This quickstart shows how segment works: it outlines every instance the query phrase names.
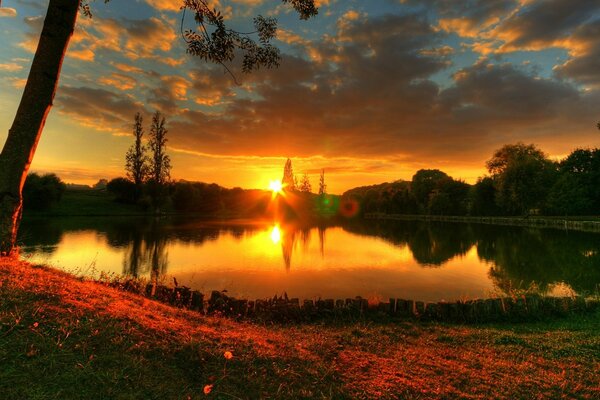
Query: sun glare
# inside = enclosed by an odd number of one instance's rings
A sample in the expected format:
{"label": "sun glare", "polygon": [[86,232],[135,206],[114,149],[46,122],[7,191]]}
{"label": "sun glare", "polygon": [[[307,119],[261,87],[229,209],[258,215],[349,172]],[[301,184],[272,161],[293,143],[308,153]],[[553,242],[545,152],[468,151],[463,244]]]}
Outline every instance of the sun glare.
{"label": "sun glare", "polygon": [[273,243],[276,244],[280,242],[281,240],[281,232],[279,226],[275,225],[272,230],[270,236]]}
{"label": "sun glare", "polygon": [[274,192],[275,194],[281,192],[283,187],[282,186],[282,182],[278,180],[271,180],[269,186],[270,190]]}

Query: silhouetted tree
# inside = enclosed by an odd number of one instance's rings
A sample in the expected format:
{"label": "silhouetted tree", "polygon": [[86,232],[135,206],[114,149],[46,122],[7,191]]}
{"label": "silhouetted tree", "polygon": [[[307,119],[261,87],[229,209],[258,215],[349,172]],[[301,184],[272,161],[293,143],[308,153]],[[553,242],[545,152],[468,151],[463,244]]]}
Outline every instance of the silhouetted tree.
{"label": "silhouetted tree", "polygon": [[149,147],[151,154],[149,171],[150,181],[150,194],[155,212],[159,211],[165,199],[165,186],[170,178],[170,168],[171,170],[170,157],[166,154],[167,132],[165,119],[158,110],[153,116],[149,136]]}
{"label": "silhouetted tree", "polygon": [[[12,254],[22,213],[22,189],[48,114],[52,106],[65,53],[74,30],[79,8],[88,18],[92,15],[88,4],[79,0],[50,0],[40,38],[21,100],[0,157],[0,256]],[[232,61],[237,53],[243,55],[243,71],[248,72],[261,67],[271,68],[278,65],[280,57],[279,50],[269,42],[276,35],[277,23],[274,18],[258,16],[254,20],[254,30],[247,34],[231,30],[226,26],[224,18],[218,10],[211,9],[204,0],[182,0],[182,8],[193,12],[196,24],[201,28],[200,33],[190,30],[184,32],[188,53],[198,56],[205,60],[221,64]],[[281,0],[293,7],[299,14],[301,19],[307,19],[318,14],[313,0]],[[210,25],[213,32],[209,35],[205,25]],[[258,42],[252,38],[253,33],[258,37]]]}
{"label": "silhouetted tree", "polygon": [[556,178],[557,169],[555,164],[547,158],[546,154],[532,144],[528,145],[518,143],[513,145],[506,145],[494,152],[493,157],[487,161],[486,165],[495,183],[498,204],[509,214],[527,214],[530,210],[542,208],[545,203],[549,190]]}
{"label": "silhouetted tree", "polygon": [[575,215],[596,214],[600,209],[600,149],[575,149],[567,158],[560,162],[559,166],[560,176],[551,189],[548,198],[548,212],[560,215]]}
{"label": "silhouetted tree", "polygon": [[153,116],[150,131],[149,147],[151,152],[150,177],[156,185],[163,185],[170,179],[170,168],[171,170],[170,158],[166,153],[166,146],[167,140],[166,135],[168,131],[165,126],[166,122],[158,110]]}
{"label": "silhouetted tree", "polygon": [[291,191],[296,190],[296,182],[294,174],[291,160],[288,158],[285,163],[282,181],[282,185],[286,190],[290,190]]}
{"label": "silhouetted tree", "polygon": [[66,189],[66,185],[54,174],[47,174],[42,176],[32,173],[28,175],[23,188],[24,208],[26,210],[46,210],[59,201]]}
{"label": "silhouetted tree", "polygon": [[327,193],[326,190],[327,185],[325,183],[325,173],[323,168],[320,175],[319,184],[319,189],[318,193],[319,195],[323,195]]}
{"label": "silhouetted tree", "polygon": [[431,170],[421,169],[413,176],[411,185],[412,191],[417,200],[422,212],[426,213],[428,210],[430,197],[434,190],[438,188],[441,181],[443,180],[452,179],[445,173],[436,169]]}
{"label": "silhouetted tree", "polygon": [[148,158],[146,155],[146,148],[143,144],[143,119],[139,111],[135,116],[135,120],[133,128],[133,133],[135,140],[134,144],[129,148],[126,154],[126,167],[127,177],[136,185],[136,197],[139,197],[142,185],[146,179],[149,173]]}
{"label": "silhouetted tree", "polygon": [[496,202],[496,191],[493,180],[489,177],[485,177],[483,178],[479,178],[476,184],[472,186],[469,194],[470,202],[470,214],[476,216],[490,216],[499,215],[502,213]]}
{"label": "silhouetted tree", "polygon": [[307,173],[304,173],[304,174],[301,180],[300,186],[299,190],[306,193],[310,193],[312,191],[312,187]]}
{"label": "silhouetted tree", "polygon": [[115,196],[116,201],[124,203],[135,203],[137,199],[137,192],[135,184],[129,180],[125,178],[119,177],[111,180],[107,185],[107,191],[111,193]]}

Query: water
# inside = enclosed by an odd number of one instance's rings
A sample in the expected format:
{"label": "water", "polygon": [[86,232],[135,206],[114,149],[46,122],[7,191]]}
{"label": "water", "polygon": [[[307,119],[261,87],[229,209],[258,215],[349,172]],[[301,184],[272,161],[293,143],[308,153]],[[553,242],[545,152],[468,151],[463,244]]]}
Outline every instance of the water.
{"label": "water", "polygon": [[23,257],[31,262],[48,264],[79,275],[99,277],[101,273],[149,277],[154,273],[169,283],[174,276],[180,284],[204,291],[226,289],[230,295],[253,299],[269,297],[286,292],[290,297],[309,298],[344,298],[357,296],[386,299],[392,297],[431,301],[489,297],[533,288],[546,294],[596,293],[600,282],[600,234],[531,228],[449,223],[433,223],[398,221],[352,221],[339,225],[300,228],[265,222],[218,222],[183,219],[91,218],[55,219],[24,221],[19,234]]}

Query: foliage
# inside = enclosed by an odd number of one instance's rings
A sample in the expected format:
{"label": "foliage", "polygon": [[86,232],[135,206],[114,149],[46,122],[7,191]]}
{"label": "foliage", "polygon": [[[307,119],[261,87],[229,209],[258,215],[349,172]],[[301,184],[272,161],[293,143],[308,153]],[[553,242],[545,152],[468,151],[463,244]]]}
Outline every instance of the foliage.
{"label": "foliage", "polygon": [[133,130],[133,134],[136,142],[130,147],[126,154],[126,166],[127,178],[131,180],[136,186],[137,189],[139,190],[149,174],[148,159],[146,155],[146,146],[143,145],[143,119],[139,111],[135,116],[135,120]]}
{"label": "foliage", "polygon": [[[279,49],[271,44],[271,40],[277,35],[277,20],[272,17],[257,16],[253,19],[254,31],[248,33],[244,33],[233,30],[226,26],[224,17],[219,10],[211,8],[205,0],[184,0],[182,9],[192,11],[199,31],[191,29],[184,31],[183,35],[187,45],[187,52],[204,60],[223,65],[233,60],[237,54],[241,54],[243,58],[242,65],[243,72],[247,73],[262,67],[270,68],[277,67],[281,58]],[[307,19],[318,14],[313,0],[283,0],[284,3],[289,3],[299,14],[301,19]],[[253,39],[252,35],[256,35],[258,40]]]}
{"label": "foliage", "polygon": [[496,202],[496,190],[493,179],[489,177],[478,178],[477,183],[471,187],[469,195],[470,207],[470,214],[478,216],[496,216],[504,214],[498,206]]}
{"label": "foliage", "polygon": [[296,182],[294,174],[291,160],[288,158],[285,163],[282,181],[282,185],[285,190],[293,191],[296,190]]}
{"label": "foliage", "polygon": [[169,181],[171,167],[170,158],[166,153],[166,146],[167,140],[166,135],[168,131],[165,126],[166,121],[159,111],[156,111],[153,116],[149,136],[150,136],[148,145],[151,152],[150,167],[149,172],[151,180],[158,185],[162,185]]}
{"label": "foliage", "polygon": [[559,168],[560,176],[550,190],[548,201],[548,212],[559,215],[586,215],[597,214],[600,209],[600,149],[577,149],[559,164]]}
{"label": "foliage", "polygon": [[108,182],[107,187],[108,192],[112,193],[117,201],[128,204],[133,204],[137,201],[138,197],[138,193],[136,185],[131,181],[125,178],[119,177],[112,180]]}
{"label": "foliage", "polygon": [[430,197],[434,191],[438,189],[442,182],[451,178],[445,173],[436,169],[431,170],[425,169],[420,169],[412,178],[411,188],[423,212],[427,211],[430,200]]}
{"label": "foliage", "polygon": [[497,203],[509,214],[527,214],[534,209],[540,209],[545,206],[545,201],[550,188],[556,177],[557,168],[555,164],[547,158],[546,154],[532,144],[528,145],[519,143],[512,145],[505,145],[494,153],[492,158],[487,161],[486,165],[495,183]]}
{"label": "foliage", "polygon": [[312,192],[312,186],[309,179],[308,174],[305,173],[302,177],[301,180],[299,189],[301,192],[310,193]]}
{"label": "foliage", "polygon": [[319,188],[318,193],[319,195],[323,195],[327,193],[327,186],[325,182],[325,173],[323,168],[320,175],[319,184]]}
{"label": "foliage", "polygon": [[63,194],[66,189],[66,185],[54,174],[39,175],[35,173],[30,173],[27,177],[23,189],[23,206],[25,210],[47,210],[54,204],[60,201]]}

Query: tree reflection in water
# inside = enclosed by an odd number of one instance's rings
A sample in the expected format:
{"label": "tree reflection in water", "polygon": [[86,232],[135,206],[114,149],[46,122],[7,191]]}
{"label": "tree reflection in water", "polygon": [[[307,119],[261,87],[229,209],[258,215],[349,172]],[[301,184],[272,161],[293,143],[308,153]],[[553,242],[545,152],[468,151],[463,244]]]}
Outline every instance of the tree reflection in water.
{"label": "tree reflection in water", "polygon": [[[600,281],[600,234],[546,229],[455,223],[428,223],[413,221],[367,221],[353,220],[334,225],[353,234],[381,238],[397,247],[409,249],[418,265],[429,268],[443,268],[448,261],[465,255],[474,247],[479,259],[489,265],[489,277],[498,289],[507,292],[534,286],[547,293],[555,285],[564,283],[580,294],[597,292]],[[58,218],[38,220],[24,220],[19,240],[24,255],[31,254],[52,255],[68,232],[91,231],[106,238],[109,246],[118,249],[125,249],[123,259],[123,273],[132,276],[163,276],[169,267],[169,247],[171,243],[180,242],[198,245],[218,239],[225,234],[241,240],[247,235],[265,229],[265,225],[215,224],[203,221],[169,219],[101,218]],[[298,251],[307,252],[314,237],[318,237],[321,257],[326,257],[325,238],[327,229],[335,224],[306,226],[287,224],[267,228],[267,240],[280,244],[284,268],[289,272],[293,267],[293,252]],[[332,243],[331,246],[344,247],[339,243]],[[302,245],[301,249],[297,248],[298,239]],[[353,249],[342,249],[349,253]]]}

